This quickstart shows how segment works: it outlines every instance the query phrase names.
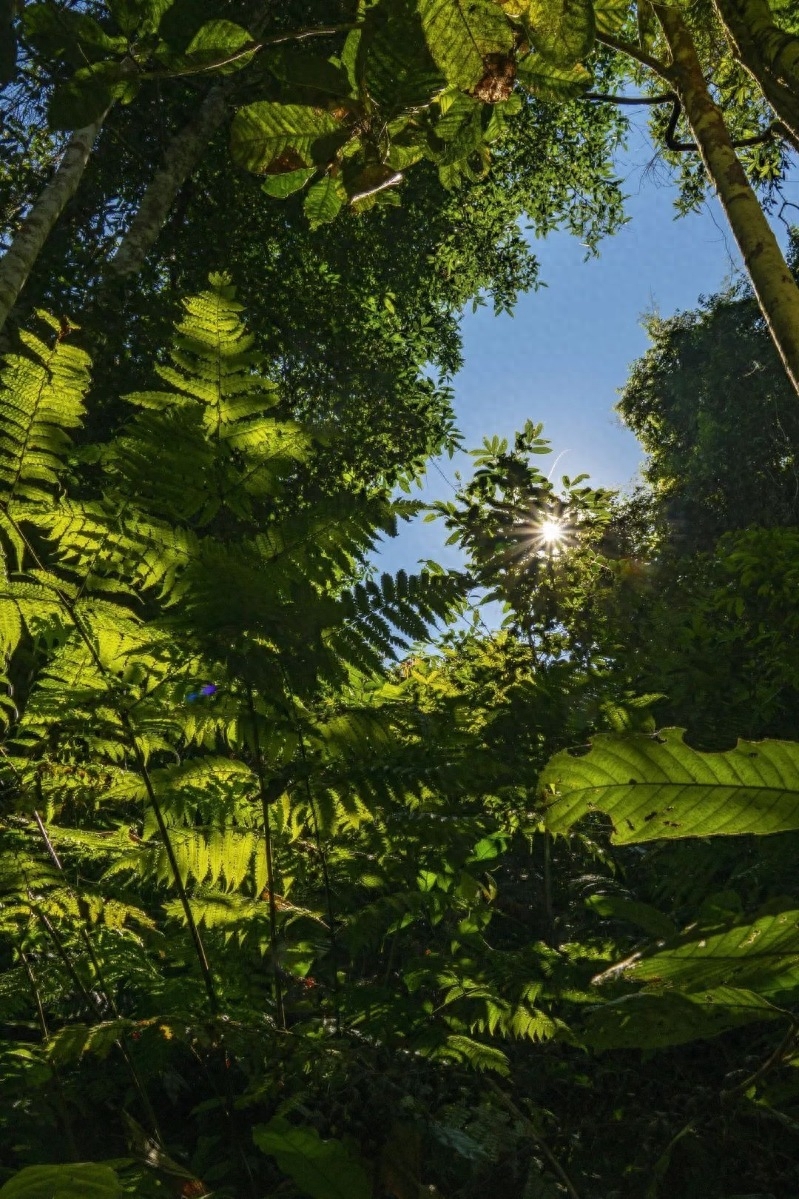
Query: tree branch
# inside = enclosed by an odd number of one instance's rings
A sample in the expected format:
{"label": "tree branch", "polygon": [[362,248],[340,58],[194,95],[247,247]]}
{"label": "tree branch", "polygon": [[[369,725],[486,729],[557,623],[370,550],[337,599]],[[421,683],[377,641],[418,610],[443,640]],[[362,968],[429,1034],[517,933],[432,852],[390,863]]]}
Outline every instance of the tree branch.
{"label": "tree branch", "polygon": [[634,96],[630,97],[610,94],[584,93],[579,99],[597,102],[604,102],[622,105],[658,105],[666,103],[673,103],[676,97],[672,91],[652,96]]}
{"label": "tree branch", "polygon": [[672,74],[669,66],[640,48],[608,34],[596,34],[598,42],[630,57],[647,67],[659,76],[668,82],[672,82]]}

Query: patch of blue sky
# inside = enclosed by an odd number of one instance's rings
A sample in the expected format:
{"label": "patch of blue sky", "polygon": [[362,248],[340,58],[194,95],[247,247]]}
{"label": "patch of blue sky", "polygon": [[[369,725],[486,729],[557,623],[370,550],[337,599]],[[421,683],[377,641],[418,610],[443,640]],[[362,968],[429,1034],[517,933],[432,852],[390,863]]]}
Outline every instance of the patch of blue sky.
{"label": "patch of blue sky", "polygon": [[[567,233],[555,233],[534,243],[544,286],[519,298],[514,314],[495,316],[489,306],[465,312],[462,323],[464,366],[454,380],[455,409],[465,448],[476,448],[487,435],[511,438],[527,419],[544,424],[544,434],[552,443],[552,458],[540,460],[545,471],[554,466],[553,478],[587,472],[595,486],[631,488],[642,463],[641,447],[613,410],[633,362],[647,349],[648,341],[642,318],[653,311],[665,316],[696,306],[700,296],[716,293],[741,273],[741,259],[718,201],[710,195],[699,212],[678,216],[674,207],[676,189],[656,155],[643,121],[631,127],[627,147],[616,163],[627,197],[628,223],[600,246],[600,256],[586,259],[585,248]],[[421,517],[403,526],[397,538],[385,541],[374,560],[377,570],[416,570],[420,562],[432,558],[447,568],[462,565],[457,549],[445,545],[446,533],[440,521],[425,523]],[[433,461],[416,496],[427,501],[452,497],[458,469],[469,474],[467,454]],[[788,183],[788,195],[795,200],[799,182]],[[781,240],[787,242],[786,227],[776,224]],[[489,623],[499,622],[492,609]]]}

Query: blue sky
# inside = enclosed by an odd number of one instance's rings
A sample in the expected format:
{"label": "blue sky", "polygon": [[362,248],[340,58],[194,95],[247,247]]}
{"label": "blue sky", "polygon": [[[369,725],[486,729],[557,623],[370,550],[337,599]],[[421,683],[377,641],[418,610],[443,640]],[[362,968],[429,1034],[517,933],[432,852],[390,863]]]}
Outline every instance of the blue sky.
{"label": "blue sky", "polygon": [[[456,414],[468,449],[479,445],[485,435],[511,436],[528,419],[544,423],[544,434],[553,444],[553,458],[562,453],[555,475],[589,472],[595,484],[622,488],[633,481],[642,457],[637,441],[620,423],[612,409],[631,364],[648,346],[641,316],[654,309],[664,316],[695,306],[700,295],[716,292],[736,271],[740,259],[717,200],[710,198],[701,213],[675,219],[675,186],[646,170],[654,155],[650,141],[640,129],[632,129],[626,153],[617,166],[628,198],[629,221],[617,235],[604,241],[599,257],[585,261],[585,251],[575,238],[559,233],[534,243],[545,287],[521,297],[512,316],[494,317],[489,307],[463,315],[464,367],[454,380]],[[445,549],[442,526],[414,521],[377,556],[380,570],[415,569],[419,559],[434,558],[446,565],[456,565],[456,555]],[[433,499],[453,494],[447,483],[461,463],[444,458],[430,468],[421,496]]]}

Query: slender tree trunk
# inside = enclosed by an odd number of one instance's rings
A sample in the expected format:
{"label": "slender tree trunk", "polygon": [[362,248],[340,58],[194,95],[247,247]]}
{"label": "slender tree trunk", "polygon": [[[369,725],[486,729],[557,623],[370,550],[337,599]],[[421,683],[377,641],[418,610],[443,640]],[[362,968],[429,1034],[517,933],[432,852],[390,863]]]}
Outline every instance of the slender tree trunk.
{"label": "slender tree trunk", "polygon": [[787,32],[775,23],[768,0],[726,0],[722,7],[729,16],[745,29],[765,68],[777,79],[794,91],[799,91],[799,38]]}
{"label": "slender tree trunk", "polygon": [[672,56],[669,74],[680,99],[709,176],[714,184],[743,258],[762,312],[789,377],[795,389],[799,392],[799,289],[791,274],[773,231],[737,157],[722,114],[709,93],[691,34],[677,9],[655,3],[655,9]]}
{"label": "slender tree trunk", "polygon": [[767,67],[752,36],[740,4],[735,0],[714,0],[717,16],[727,32],[735,58],[752,77],[781,122],[783,134],[799,154],[799,89],[791,89],[775,77]]}
{"label": "slender tree trunk", "polygon": [[162,164],[150,182],[128,230],[106,269],[107,278],[119,278],[139,273],[168,217],[179,190],[198,166],[210,140],[222,124],[226,115],[225,94],[221,86],[214,86],[206,96],[195,117],[174,136],[166,150]]}
{"label": "slender tree trunk", "polygon": [[39,196],[7,251],[0,261],[0,330],[3,326],[26,282],[45,243],[66,205],[75,193],[85,170],[95,140],[104,120],[104,116],[75,132],[53,177]]}

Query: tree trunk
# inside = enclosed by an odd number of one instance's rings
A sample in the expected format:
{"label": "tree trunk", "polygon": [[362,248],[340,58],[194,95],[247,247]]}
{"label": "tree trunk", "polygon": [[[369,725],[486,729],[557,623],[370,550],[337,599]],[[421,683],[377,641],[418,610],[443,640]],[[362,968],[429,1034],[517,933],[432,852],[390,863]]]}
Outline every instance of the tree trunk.
{"label": "tree trunk", "polygon": [[163,162],[148,186],[128,230],[106,269],[106,275],[110,278],[129,276],[139,272],[164,225],[180,188],[197,167],[209,142],[224,120],[226,113],[225,94],[221,86],[215,86],[207,95],[195,117],[174,136],[166,150]]}
{"label": "tree trunk", "polygon": [[768,0],[726,0],[723,6],[726,12],[745,29],[766,70],[795,93],[799,93],[799,38],[785,31],[775,23]]}
{"label": "tree trunk", "polygon": [[715,0],[716,13],[727,33],[736,59],[752,77],[783,126],[781,132],[799,154],[799,90],[790,88],[778,80],[768,68],[759,51],[737,0]]}
{"label": "tree trunk", "polygon": [[104,120],[104,115],[96,121],[76,131],[69,142],[57,170],[36,201],[0,262],[0,330],[3,326],[26,282],[46,241],[65,207],[76,191],[88,162],[94,142]]}
{"label": "tree trunk", "polygon": [[799,392],[799,290],[789,270],[774,233],[736,155],[722,113],[710,96],[691,34],[677,9],[656,4],[655,9],[672,56],[669,75],[679,97],[709,176],[716,189],[741,253],[767,325],[794,388]]}

